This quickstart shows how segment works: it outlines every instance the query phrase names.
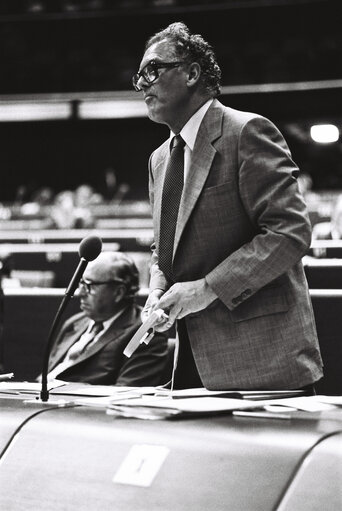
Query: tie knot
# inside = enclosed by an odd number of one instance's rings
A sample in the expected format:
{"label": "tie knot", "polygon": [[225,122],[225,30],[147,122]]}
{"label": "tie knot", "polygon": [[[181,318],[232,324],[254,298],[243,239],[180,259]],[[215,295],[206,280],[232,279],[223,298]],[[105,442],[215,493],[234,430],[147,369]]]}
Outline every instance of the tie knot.
{"label": "tie knot", "polygon": [[185,146],[185,142],[181,136],[181,135],[178,134],[177,136],[176,134],[172,140],[172,149],[173,149],[177,147],[183,147]]}
{"label": "tie knot", "polygon": [[90,330],[90,333],[96,335],[103,329],[103,323],[98,321],[94,323]]}

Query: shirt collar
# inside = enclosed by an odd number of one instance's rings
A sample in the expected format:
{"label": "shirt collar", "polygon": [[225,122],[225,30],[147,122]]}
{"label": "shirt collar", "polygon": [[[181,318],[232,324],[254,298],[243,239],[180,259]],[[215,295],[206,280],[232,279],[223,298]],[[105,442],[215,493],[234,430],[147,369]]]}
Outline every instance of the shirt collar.
{"label": "shirt collar", "polygon": [[[103,330],[100,332],[102,333],[109,328],[110,325],[123,313],[124,309],[122,310],[121,310],[108,319],[104,321],[102,321],[103,326]],[[89,331],[91,329],[95,322],[94,320],[90,320],[90,322],[87,330]]]}
{"label": "shirt collar", "polygon": [[[197,135],[202,121],[206,113],[213,101],[213,98],[210,98],[207,102],[202,105],[192,116],[183,127],[180,134],[183,139],[188,147],[193,151]],[[175,135],[171,130],[170,138],[172,139]]]}

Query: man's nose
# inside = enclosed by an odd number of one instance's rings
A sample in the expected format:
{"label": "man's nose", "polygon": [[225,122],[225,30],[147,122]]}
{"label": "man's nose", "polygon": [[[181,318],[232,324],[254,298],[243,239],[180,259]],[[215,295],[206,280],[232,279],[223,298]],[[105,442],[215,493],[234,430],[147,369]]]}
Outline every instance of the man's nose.
{"label": "man's nose", "polygon": [[79,285],[79,286],[76,290],[75,295],[78,296],[85,296],[87,293],[85,287],[83,285]]}
{"label": "man's nose", "polygon": [[142,76],[140,76],[137,83],[138,87],[143,90],[148,88],[151,84],[147,82],[145,78]]}

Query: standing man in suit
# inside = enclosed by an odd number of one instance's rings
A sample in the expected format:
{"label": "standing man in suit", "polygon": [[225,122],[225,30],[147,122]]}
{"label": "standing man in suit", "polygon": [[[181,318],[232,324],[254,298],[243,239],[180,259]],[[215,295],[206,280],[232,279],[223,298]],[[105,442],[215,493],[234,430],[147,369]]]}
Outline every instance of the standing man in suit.
{"label": "standing man in suit", "polygon": [[49,371],[48,378],[107,385],[148,386],[161,384],[161,375],[167,361],[167,340],[164,333],[155,337],[148,346],[142,344],[129,360],[122,354],[130,339],[141,325],[141,308],[135,302],[135,296],[139,288],[139,277],[137,267],[131,258],[121,252],[102,252],[96,259],[88,264],[79,286],[80,306],[83,312],[77,314],[67,320],[58,335],[50,356]]}
{"label": "standing man in suit", "polygon": [[[171,136],[151,156],[149,164],[149,190],[154,222],[154,242],[149,296],[144,308],[143,319],[158,307],[165,310],[170,317],[155,329],[164,332],[176,321],[179,341],[179,358],[175,381],[175,387],[203,385],[209,389],[287,389],[310,388],[322,375],[322,367],[312,307],[301,261],[310,244],[311,229],[305,205],[297,184],[298,169],[280,132],[270,121],[262,116],[225,107],[216,98],[220,90],[220,70],[211,47],[200,35],[193,35],[183,23],[173,23],[147,41],[138,73],[132,78],[135,89],[142,91],[150,119],[165,124],[171,129]],[[178,213],[174,236],[168,206],[170,195],[179,185],[170,184],[170,167],[174,176],[181,166],[184,172],[181,197],[174,200],[173,214]],[[179,145],[183,147],[181,159],[171,156]]]}

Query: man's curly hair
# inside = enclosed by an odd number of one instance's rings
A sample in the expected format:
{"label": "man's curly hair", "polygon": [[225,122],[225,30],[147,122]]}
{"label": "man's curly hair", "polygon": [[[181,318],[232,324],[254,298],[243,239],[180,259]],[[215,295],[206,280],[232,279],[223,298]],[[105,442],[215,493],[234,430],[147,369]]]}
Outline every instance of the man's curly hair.
{"label": "man's curly hair", "polygon": [[220,87],[221,71],[216,59],[215,53],[209,43],[205,41],[201,35],[197,34],[192,34],[186,25],[182,22],[177,22],[171,24],[163,30],[158,32],[149,38],[145,46],[145,52],[151,45],[166,39],[174,45],[176,56],[189,63],[196,62],[201,66],[201,82],[204,90],[216,98],[220,93]]}

